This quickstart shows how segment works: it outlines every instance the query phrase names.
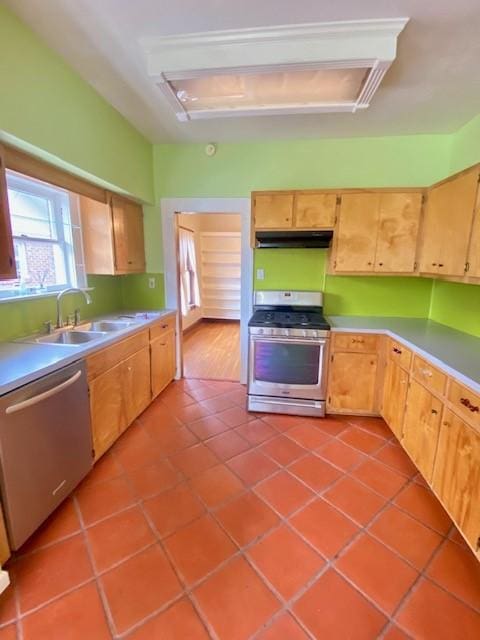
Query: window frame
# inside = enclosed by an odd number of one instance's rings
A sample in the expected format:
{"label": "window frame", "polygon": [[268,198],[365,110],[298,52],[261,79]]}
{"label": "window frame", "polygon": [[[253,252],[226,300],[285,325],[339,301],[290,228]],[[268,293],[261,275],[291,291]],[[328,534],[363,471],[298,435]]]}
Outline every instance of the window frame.
{"label": "window frame", "polygon": [[[11,283],[11,287],[5,286],[0,287],[0,302],[36,297],[44,295],[53,295],[66,288],[78,286],[79,278],[77,272],[73,236],[72,231],[71,243],[65,235],[64,228],[65,223],[72,226],[72,218],[70,208],[72,204],[71,193],[64,189],[44,182],[32,177],[7,168],[5,174],[7,193],[11,190],[40,197],[48,200],[53,211],[52,215],[56,238],[49,238],[33,235],[22,234],[18,235],[13,232],[13,213],[9,207],[9,216],[11,227],[11,237],[13,245],[30,241],[43,243],[59,247],[61,253],[66,282],[43,286],[28,286],[22,289],[21,270],[17,269],[17,278],[8,279],[0,279],[3,286]],[[15,251],[13,257],[16,261]],[[68,215],[68,220],[64,219]]]}

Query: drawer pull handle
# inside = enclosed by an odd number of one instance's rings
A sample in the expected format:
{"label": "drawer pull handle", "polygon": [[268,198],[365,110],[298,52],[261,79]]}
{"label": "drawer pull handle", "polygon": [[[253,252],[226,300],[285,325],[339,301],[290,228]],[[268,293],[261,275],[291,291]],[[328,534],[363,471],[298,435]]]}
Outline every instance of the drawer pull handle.
{"label": "drawer pull handle", "polygon": [[162,324],[161,327],[163,329],[168,328],[168,324]]}
{"label": "drawer pull handle", "polygon": [[394,346],[393,351],[394,353],[401,354],[402,352],[402,350],[395,347]]}
{"label": "drawer pull handle", "polygon": [[465,406],[467,408],[472,412],[474,413],[478,413],[480,411],[480,407],[476,405],[473,405],[469,399],[467,398],[461,398],[460,400],[461,404]]}
{"label": "drawer pull handle", "polygon": [[356,343],[363,344],[365,342],[364,339],[352,339],[352,343]]}

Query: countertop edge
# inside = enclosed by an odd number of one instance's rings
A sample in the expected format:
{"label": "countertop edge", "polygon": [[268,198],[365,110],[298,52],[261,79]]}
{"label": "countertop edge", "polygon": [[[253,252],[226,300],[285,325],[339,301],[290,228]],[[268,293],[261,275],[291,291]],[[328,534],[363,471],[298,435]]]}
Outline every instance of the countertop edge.
{"label": "countertop edge", "polygon": [[[28,373],[12,380],[0,386],[0,397],[41,378],[55,372],[75,362],[83,360],[93,353],[107,347],[116,342],[122,340],[150,327],[164,317],[168,315],[176,314],[178,310],[172,309],[163,309],[150,311],[158,314],[155,318],[145,319],[131,327],[104,337],[92,344],[88,344],[73,348],[65,345],[56,345],[42,344],[31,342],[26,342],[24,337],[13,341],[8,341],[8,344],[17,344],[30,345],[44,349],[49,350],[53,345],[55,349],[65,349],[65,353],[60,355],[49,364],[35,369]],[[111,319],[113,314],[109,314],[90,319],[93,320],[102,320]],[[121,315],[126,315],[130,312],[122,312]],[[2,362],[0,357],[0,366],[2,366]],[[129,313],[141,313],[137,311]]]}
{"label": "countertop edge", "polygon": [[375,334],[385,335],[394,339],[401,343],[413,352],[418,355],[429,360],[429,361],[447,374],[453,377],[470,388],[477,393],[480,393],[480,383],[474,380],[457,369],[449,365],[432,353],[419,347],[400,334],[390,329],[384,328],[366,328],[353,325],[349,327],[331,327],[331,333],[350,333],[348,332]]}

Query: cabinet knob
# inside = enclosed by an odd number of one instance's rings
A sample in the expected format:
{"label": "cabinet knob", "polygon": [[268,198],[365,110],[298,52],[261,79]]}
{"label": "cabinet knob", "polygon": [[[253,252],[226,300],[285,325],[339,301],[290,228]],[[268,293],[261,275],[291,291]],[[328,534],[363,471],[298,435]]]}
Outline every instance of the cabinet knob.
{"label": "cabinet knob", "polygon": [[379,266],[383,266],[383,262],[379,262],[378,264]]}
{"label": "cabinet knob", "polygon": [[372,262],[370,261],[366,263],[368,264],[366,265],[371,266],[372,264]]}
{"label": "cabinet knob", "polygon": [[437,266],[437,263],[432,263],[432,266]]}
{"label": "cabinet knob", "polygon": [[433,415],[437,415],[438,413],[439,412],[435,409],[432,409],[431,412]]}
{"label": "cabinet knob", "polygon": [[443,263],[439,263],[438,266],[440,267],[444,267],[444,264]]}
{"label": "cabinet knob", "polygon": [[477,413],[480,411],[480,407],[476,405],[473,405],[469,399],[467,398],[461,398],[460,400],[461,404],[465,406],[467,408],[472,412]]}

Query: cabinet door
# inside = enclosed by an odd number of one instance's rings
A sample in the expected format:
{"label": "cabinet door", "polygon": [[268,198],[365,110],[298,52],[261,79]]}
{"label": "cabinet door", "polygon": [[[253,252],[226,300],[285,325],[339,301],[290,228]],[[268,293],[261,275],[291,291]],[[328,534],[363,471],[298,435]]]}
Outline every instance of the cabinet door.
{"label": "cabinet door", "polygon": [[411,381],[408,392],[403,432],[402,444],[423,476],[430,483],[432,479],[433,467],[436,453],[440,427],[442,408],[442,402],[433,395],[424,387],[416,381]]}
{"label": "cabinet door", "polygon": [[254,225],[255,229],[272,229],[291,228],[293,223],[293,194],[259,194],[254,196],[253,202],[254,208]]}
{"label": "cabinet door", "polygon": [[335,218],[337,195],[330,193],[323,194],[319,193],[313,194],[300,193],[295,195],[294,208],[294,227],[300,229],[333,229],[335,224]]}
{"label": "cabinet door", "polygon": [[115,262],[113,240],[113,236],[112,213],[110,207],[107,203],[102,203],[84,196],[80,196],[79,200],[81,217],[81,222],[86,274],[96,274],[113,275],[115,272]]}
{"label": "cabinet door", "polygon": [[115,264],[117,273],[139,272],[143,272],[145,268],[144,234],[143,229],[143,212],[141,206],[135,203],[113,195],[111,200],[114,240]]}
{"label": "cabinet door", "polygon": [[403,434],[403,425],[408,387],[409,375],[399,366],[389,359],[386,370],[383,394],[382,411],[382,415],[384,419],[397,438],[400,441]]}
{"label": "cabinet door", "polygon": [[95,458],[98,459],[116,440],[127,425],[124,401],[124,385],[123,362],[106,371],[90,382],[89,386],[91,417]]}
{"label": "cabinet door", "polygon": [[176,366],[175,347],[175,335],[174,331],[168,331],[160,337],[151,342],[150,348],[151,352],[151,382],[152,396],[155,397],[174,379]]}
{"label": "cabinet door", "polygon": [[467,261],[467,276],[480,278],[480,189],[477,194],[476,212],[475,212],[470,243]]}
{"label": "cabinet door", "polygon": [[380,199],[379,220],[374,271],[389,273],[413,273],[415,269],[416,252],[422,202],[422,193],[382,193]]}
{"label": "cabinet door", "polygon": [[345,353],[337,352],[331,356],[328,398],[329,409],[349,413],[364,413],[371,414],[375,412],[376,394],[376,384],[378,357],[376,354],[356,353]]}
{"label": "cabinet door", "polygon": [[122,363],[123,367],[124,382],[124,392],[126,419],[126,426],[132,423],[135,418],[142,413],[149,404],[151,400],[150,375],[150,356],[149,347],[145,347],[130,357]]}
{"label": "cabinet door", "polygon": [[7,188],[4,164],[0,148],[0,279],[14,279],[17,277],[13,243],[7,193]]}
{"label": "cabinet door", "polygon": [[368,272],[374,269],[380,198],[380,193],[359,193],[355,194],[346,194],[342,195],[336,245],[334,268],[336,272]]}
{"label": "cabinet door", "polygon": [[426,205],[420,257],[420,271],[426,273],[436,273],[449,276],[462,276],[464,273],[475,205],[477,192],[479,169],[475,168],[447,181],[435,186],[429,191]]}
{"label": "cabinet door", "polygon": [[469,427],[464,421],[449,410],[446,410],[443,416],[433,479],[433,488],[463,534],[479,557],[480,555],[480,433]]}

